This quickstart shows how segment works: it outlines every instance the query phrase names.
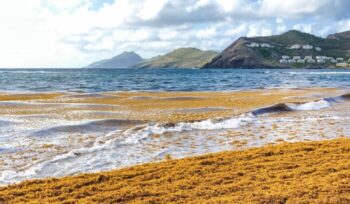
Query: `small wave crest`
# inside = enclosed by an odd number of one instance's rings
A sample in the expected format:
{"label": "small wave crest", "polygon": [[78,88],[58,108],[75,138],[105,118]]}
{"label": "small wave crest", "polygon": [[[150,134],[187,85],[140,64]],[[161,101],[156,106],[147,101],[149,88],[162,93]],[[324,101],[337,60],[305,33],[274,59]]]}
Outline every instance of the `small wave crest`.
{"label": "small wave crest", "polygon": [[289,71],[289,74],[296,75],[306,75],[304,74],[313,75],[346,75],[350,74],[350,72],[348,71],[318,71],[302,72],[295,72],[291,71],[290,73]]}
{"label": "small wave crest", "polygon": [[52,127],[33,132],[29,135],[32,136],[49,136],[61,133],[87,133],[105,131],[110,131],[114,130],[119,127],[131,125],[136,125],[141,123],[141,121],[131,120],[108,119],[107,119],[105,120],[90,121],[88,122],[71,125],[65,125]]}
{"label": "small wave crest", "polygon": [[301,111],[305,111],[318,110],[330,107],[331,105],[332,104],[328,101],[324,99],[316,101],[314,101],[305,103],[297,104],[287,104],[288,107],[292,110]]}
{"label": "small wave crest", "polygon": [[4,127],[15,124],[14,122],[0,119],[0,127],[3,127],[6,126]]}
{"label": "small wave crest", "polygon": [[305,111],[320,110],[322,109],[331,107],[333,104],[348,100],[350,100],[350,94],[344,94],[340,96],[325,98],[317,100],[304,103],[281,103],[271,106],[257,109],[251,112],[255,116],[271,113],[285,112],[294,111]]}
{"label": "small wave crest", "polygon": [[126,139],[122,144],[133,144],[137,143],[141,140],[147,138],[152,135],[157,135],[159,134],[170,133],[187,131],[202,130],[206,130],[229,129],[235,129],[248,124],[254,120],[254,116],[251,114],[243,114],[242,116],[223,119],[209,119],[201,121],[189,122],[185,122],[162,124],[149,125],[142,127],[138,127],[130,129],[124,132]]}

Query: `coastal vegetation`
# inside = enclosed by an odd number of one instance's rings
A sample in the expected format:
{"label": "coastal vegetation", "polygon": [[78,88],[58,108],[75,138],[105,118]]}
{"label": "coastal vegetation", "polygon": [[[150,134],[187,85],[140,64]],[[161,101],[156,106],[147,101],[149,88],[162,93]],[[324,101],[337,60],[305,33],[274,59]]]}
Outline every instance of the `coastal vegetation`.
{"label": "coastal vegetation", "polygon": [[134,67],[141,68],[199,68],[203,66],[205,64],[211,61],[218,53],[214,51],[203,51],[199,49],[195,48],[179,48],[169,53],[146,60],[134,66]]}
{"label": "coastal vegetation", "polygon": [[134,52],[125,52],[110,59],[100,60],[102,61],[95,62],[87,66],[86,68],[200,68],[205,64],[211,61],[218,53],[214,51],[203,51],[199,49],[195,48],[178,48],[166,54],[157,56],[149,59],[142,59],[139,55]]}

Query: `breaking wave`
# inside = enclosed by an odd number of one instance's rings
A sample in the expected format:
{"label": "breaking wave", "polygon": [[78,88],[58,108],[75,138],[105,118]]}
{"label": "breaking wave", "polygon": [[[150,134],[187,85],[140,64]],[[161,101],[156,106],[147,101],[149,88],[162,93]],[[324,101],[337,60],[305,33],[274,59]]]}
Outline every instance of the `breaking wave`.
{"label": "breaking wave", "polygon": [[348,71],[318,71],[304,72],[300,72],[293,71],[289,72],[289,74],[296,75],[306,75],[304,74],[313,75],[346,75],[350,74],[350,72]]}
{"label": "breaking wave", "polygon": [[50,136],[55,134],[64,133],[87,133],[103,131],[110,131],[114,130],[119,127],[131,125],[136,125],[142,123],[141,121],[131,120],[108,119],[107,119],[105,120],[100,120],[87,122],[73,125],[65,125],[52,127],[33,132],[29,135],[32,136]]}
{"label": "breaking wave", "polygon": [[339,103],[343,101],[350,100],[350,94],[345,94],[340,96],[334,97],[325,98],[309,102],[303,103],[281,103],[271,106],[257,109],[251,112],[253,114],[252,115],[256,116],[269,113],[287,112],[292,111],[309,111],[318,110],[331,107],[334,104]]}
{"label": "breaking wave", "polygon": [[251,123],[255,118],[252,114],[248,113],[237,117],[228,118],[224,119],[209,119],[201,121],[187,122],[160,124],[141,126],[130,129],[124,132],[124,135],[127,136],[123,144],[133,144],[137,143],[141,140],[147,138],[151,135],[157,135],[167,133],[181,132],[185,131],[204,130],[232,129],[235,129]]}

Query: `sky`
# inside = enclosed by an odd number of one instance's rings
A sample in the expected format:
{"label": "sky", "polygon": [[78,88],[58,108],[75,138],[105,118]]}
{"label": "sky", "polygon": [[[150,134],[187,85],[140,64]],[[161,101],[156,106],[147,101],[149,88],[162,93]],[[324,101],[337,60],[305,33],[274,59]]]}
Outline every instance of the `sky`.
{"label": "sky", "polygon": [[143,57],[148,58],[165,53],[180,47],[195,47],[205,50],[212,50],[221,51],[239,37],[244,36],[263,36],[282,33],[291,29],[295,29],[324,37],[332,33],[350,30],[350,0],[344,0],[0,0],[0,68],[51,68],[55,67],[66,68],[81,67],[98,60],[112,57],[124,51],[135,51]]}

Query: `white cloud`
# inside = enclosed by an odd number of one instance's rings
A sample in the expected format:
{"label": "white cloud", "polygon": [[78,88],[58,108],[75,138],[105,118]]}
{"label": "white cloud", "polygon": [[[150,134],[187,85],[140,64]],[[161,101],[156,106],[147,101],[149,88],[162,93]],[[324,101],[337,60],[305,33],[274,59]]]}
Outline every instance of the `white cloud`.
{"label": "white cloud", "polygon": [[0,67],[79,67],[98,59],[112,56],[125,50],[134,50],[146,57],[163,53],[181,46],[220,50],[229,45],[232,41],[241,36],[253,36],[277,34],[292,28],[325,36],[332,32],[350,30],[350,12],[348,12],[350,1],[344,0],[287,0],[283,1],[267,0],[164,0],[157,1],[149,0],[116,0],[112,3],[105,4],[97,9],[94,9],[94,1],[84,0],[1,0],[0,5],[0,12],[2,16],[0,20],[0,54],[1,58]]}
{"label": "white cloud", "polygon": [[312,33],[313,29],[312,25],[308,24],[298,24],[294,26],[293,25],[293,29],[299,30],[304,32],[311,33]]}
{"label": "white cloud", "polygon": [[65,9],[72,9],[80,6],[84,4],[88,3],[88,1],[76,0],[47,0],[43,2],[45,3],[53,8],[58,10]]}
{"label": "white cloud", "polygon": [[213,37],[217,32],[215,28],[213,26],[212,28],[208,28],[199,30],[198,29],[197,34],[196,36],[200,39],[205,39]]}
{"label": "white cloud", "polygon": [[145,0],[142,4],[141,8],[138,14],[141,20],[150,20],[156,17],[161,10],[164,6],[166,2],[165,0],[157,0],[157,2],[156,4],[154,0]]}
{"label": "white cloud", "polygon": [[271,16],[275,16],[276,15],[282,17],[297,17],[302,15],[303,14],[312,14],[325,4],[328,1],[322,0],[299,0],[285,1],[267,0],[263,0],[261,4],[261,10],[263,13],[263,15]]}

